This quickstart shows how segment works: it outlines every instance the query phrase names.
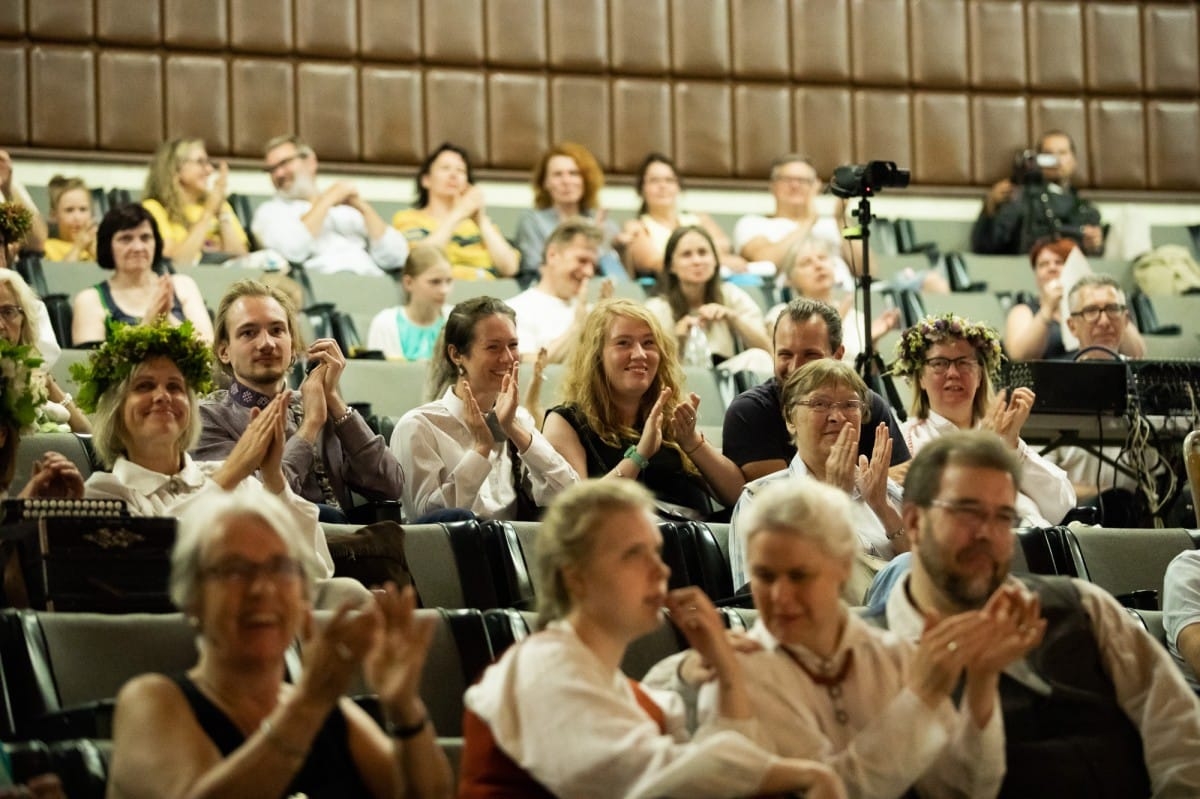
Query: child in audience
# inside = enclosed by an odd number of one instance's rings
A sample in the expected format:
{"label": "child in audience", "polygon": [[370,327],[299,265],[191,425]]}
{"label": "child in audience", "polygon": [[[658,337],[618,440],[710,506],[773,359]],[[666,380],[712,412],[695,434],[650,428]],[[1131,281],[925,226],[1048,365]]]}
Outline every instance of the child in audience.
{"label": "child in audience", "polygon": [[44,256],[48,261],[96,262],[96,239],[97,225],[93,218],[91,192],[82,178],[56,175],[49,180],[48,189],[50,210],[49,219],[57,225],[57,237],[48,238],[44,245]]}
{"label": "child in audience", "polygon": [[432,356],[436,340],[450,309],[446,304],[453,281],[451,265],[441,249],[425,244],[413,246],[403,269],[395,273],[404,304],[380,311],[372,320],[368,334],[367,349],[382,351],[388,359],[408,361],[428,360]]}

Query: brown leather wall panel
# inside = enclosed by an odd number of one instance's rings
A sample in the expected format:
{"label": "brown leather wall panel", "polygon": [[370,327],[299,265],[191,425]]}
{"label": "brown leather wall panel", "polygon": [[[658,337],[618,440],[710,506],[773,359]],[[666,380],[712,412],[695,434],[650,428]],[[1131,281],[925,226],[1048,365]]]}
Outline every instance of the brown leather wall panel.
{"label": "brown leather wall panel", "polygon": [[793,92],[794,136],[793,151],[806,155],[816,164],[819,174],[827,179],[835,166],[851,162],[853,158],[852,139],[853,118],[851,93],[847,88],[798,88]]}
{"label": "brown leather wall panel", "polygon": [[291,0],[228,0],[230,20],[230,41],[233,50],[260,53],[285,53],[293,50],[293,5]]}
{"label": "brown leather wall panel", "polygon": [[1194,167],[1200,160],[1200,108],[1194,102],[1172,101],[1154,101],[1147,105],[1148,152],[1148,173],[1150,185],[1160,188],[1182,190],[1200,190],[1200,171]]}
{"label": "brown leather wall panel", "polygon": [[351,59],[357,54],[358,17],[356,4],[351,2],[334,2],[330,0],[295,0],[295,34],[297,51],[308,56],[324,56]]}
{"label": "brown leather wall panel", "polygon": [[0,36],[19,37],[26,33],[26,27],[25,4],[20,2],[0,3]]}
{"label": "brown leather wall panel", "polygon": [[727,3],[723,0],[671,0],[671,42],[672,70],[678,75],[690,77],[723,77],[728,74],[730,67],[729,43],[730,39],[730,27]]}
{"label": "brown leather wall panel", "polygon": [[353,161],[360,158],[360,145],[358,86],[357,74],[353,65],[340,63],[304,63],[296,68],[297,104],[297,133],[312,145],[316,152],[327,159]]}
{"label": "brown leather wall panel", "polygon": [[229,72],[227,62],[222,58],[203,55],[177,55],[168,57],[166,63],[166,127],[165,138],[196,137],[204,138],[210,153],[225,154],[231,151]]}
{"label": "brown leather wall panel", "polygon": [[490,164],[499,168],[521,169],[536,160],[549,144],[550,132],[548,109],[547,82],[545,76],[516,73],[493,73],[488,79],[488,123]]}
{"label": "brown leather wall panel", "polygon": [[672,104],[670,84],[665,81],[621,78],[614,80],[612,92],[613,116],[613,157],[611,168],[619,172],[632,173],[649,151],[657,151],[671,154],[675,153],[671,125]]}
{"label": "brown leather wall panel", "polygon": [[161,8],[159,0],[97,0],[96,18],[97,22],[97,39],[102,42],[135,45],[156,45],[161,39]]}
{"label": "brown leather wall panel", "polygon": [[27,87],[26,53],[22,48],[6,43],[0,43],[0,96],[8,98],[9,106],[6,113],[0,115],[0,142],[13,145],[26,143],[28,139],[28,111],[29,105]]}
{"label": "brown leather wall panel", "polygon": [[971,124],[972,182],[978,184],[990,184],[1010,175],[1013,154],[1032,145],[1029,129],[1029,113],[1025,96],[977,95],[971,98]]}
{"label": "brown leather wall panel", "polygon": [[848,82],[851,76],[850,55],[850,13],[846,0],[791,0],[792,76],[798,80],[808,82]]}
{"label": "brown leather wall panel", "polygon": [[967,41],[967,18],[964,0],[916,0],[910,7],[911,30],[909,51],[911,55],[913,82],[920,86],[939,88],[958,88],[966,85],[968,80]]}
{"label": "brown leather wall panel", "polygon": [[[612,163],[612,132],[613,126],[609,85],[608,81],[599,77],[566,76],[552,78],[550,82],[550,142],[573,141],[585,145],[605,168]],[[524,165],[532,164],[541,156],[538,152],[533,158],[526,161]]]}
{"label": "brown leather wall panel", "polygon": [[1194,4],[1181,5],[1154,5],[1144,8],[1143,25],[1145,48],[1145,87],[1148,92],[1194,94],[1200,91],[1200,61],[1197,50],[1198,33],[1197,8]]}
{"label": "brown leather wall panel", "polygon": [[224,48],[228,40],[228,8],[225,0],[163,0],[163,38],[168,47],[200,48],[214,50]]}
{"label": "brown leather wall panel", "polygon": [[854,161],[889,160],[901,165],[912,164],[911,113],[909,95],[900,92],[881,90],[865,90],[854,93]]}
{"label": "brown leather wall panel", "polygon": [[718,176],[729,175],[733,170],[734,147],[730,89],[726,83],[680,81],[675,84],[673,93],[675,160],[679,169],[686,174]]}
{"label": "brown leather wall panel", "polygon": [[1077,97],[1036,97],[1030,99],[1030,133],[1029,146],[1035,146],[1039,137],[1045,132],[1051,130],[1061,130],[1067,132],[1076,144],[1078,167],[1075,182],[1080,185],[1088,185],[1093,182],[1089,165],[1089,142],[1087,132],[1087,117],[1083,100]]}
{"label": "brown leather wall panel", "polygon": [[903,84],[909,81],[908,54],[908,26],[905,0],[851,0],[851,60],[853,80],[865,84]]}
{"label": "brown leather wall panel", "polygon": [[360,52],[364,58],[385,60],[412,61],[419,58],[421,50],[421,0],[359,0],[360,23],[359,42]]}
{"label": "brown leather wall panel", "polygon": [[361,79],[361,106],[363,119],[362,154],[364,160],[371,162],[410,164],[419,163],[426,153],[423,125],[422,77],[420,72],[412,69],[363,67]]}
{"label": "brown leather wall panel", "polygon": [[733,71],[736,76],[786,80],[790,71],[789,42],[789,10],[787,0],[740,0],[731,4],[732,57]]}
{"label": "brown leather wall panel", "polygon": [[670,64],[669,42],[670,38],[667,0],[609,0],[612,49],[610,68],[619,73],[661,75],[668,71]]}
{"label": "brown leather wall panel", "polygon": [[70,40],[88,40],[94,36],[94,0],[35,0],[28,4],[29,21],[28,26],[29,35],[35,39]]}
{"label": "brown leather wall panel", "polygon": [[734,175],[749,177],[766,174],[773,158],[792,150],[792,119],[790,94],[786,86],[738,86],[734,91]]}
{"label": "brown leather wall panel", "polygon": [[[1030,74],[1030,85],[1044,91],[1069,91],[1081,89],[1084,82],[1084,51],[1083,22],[1079,4],[1038,0],[1029,4],[1027,15]],[[991,4],[983,3],[978,7],[983,8]]]}
{"label": "brown leather wall panel", "polygon": [[425,59],[431,63],[481,65],[485,59],[483,29],[484,25],[483,0],[422,0],[423,26],[423,51]]}
{"label": "brown leather wall panel", "polygon": [[1026,83],[1026,39],[1022,4],[1016,0],[1007,0],[1003,2],[974,2],[969,6],[968,15],[970,66],[970,82],[972,86],[984,89],[1022,89]]}
{"label": "brown leather wall panel", "polygon": [[486,5],[486,51],[489,64],[504,67],[541,67],[546,61],[547,26],[545,13],[546,5],[542,0],[489,0]]}
{"label": "brown leather wall panel", "polygon": [[163,86],[161,62],[156,53],[141,51],[125,51],[107,50],[99,54],[99,148],[110,150],[151,152],[162,139],[163,103]]}
{"label": "brown leather wall panel", "polygon": [[1142,85],[1142,59],[1141,14],[1137,5],[1130,3],[1089,3],[1086,7],[1085,21],[1087,77],[1087,87],[1101,92],[1114,93],[1140,92]]}
{"label": "brown leather wall panel", "polygon": [[30,142],[37,146],[93,149],[97,147],[96,124],[96,86],[94,57],[91,51],[83,48],[59,46],[36,46],[31,49],[29,59],[30,81]]}
{"label": "brown leather wall panel", "polygon": [[444,141],[450,141],[468,150],[473,168],[488,164],[486,103],[484,77],[480,72],[440,69],[430,69],[425,76],[425,104],[426,138],[430,150]]}
{"label": "brown leather wall panel", "polygon": [[263,145],[272,137],[297,132],[295,82],[292,64],[282,61],[244,58],[233,60],[230,69],[231,78],[232,148],[236,154],[261,158]]}
{"label": "brown leather wall panel", "polygon": [[969,104],[966,95],[959,93],[931,93],[917,92],[913,98],[913,136],[914,159],[911,163],[912,181],[925,184],[958,185],[971,183],[970,140],[970,121]]}
{"label": "brown leather wall panel", "polygon": [[1115,188],[1140,189],[1147,185],[1146,148],[1144,110],[1143,104],[1135,100],[1104,99],[1089,101],[1089,130],[1088,145],[1091,156],[1091,175],[1094,183]]}
{"label": "brown leather wall panel", "polygon": [[608,57],[607,34],[607,6],[605,0],[575,0],[570,3],[548,2],[549,62],[553,69],[599,72],[607,68]]}

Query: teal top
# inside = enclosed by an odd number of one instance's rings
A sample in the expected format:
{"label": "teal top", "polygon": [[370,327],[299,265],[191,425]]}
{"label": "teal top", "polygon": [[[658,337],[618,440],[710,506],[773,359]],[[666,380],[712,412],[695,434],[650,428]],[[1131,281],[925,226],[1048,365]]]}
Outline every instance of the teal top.
{"label": "teal top", "polygon": [[426,326],[419,326],[410,321],[402,310],[398,310],[395,315],[398,335],[401,349],[404,359],[408,361],[427,360],[432,357],[437,338],[445,322],[445,317],[439,317],[433,324]]}

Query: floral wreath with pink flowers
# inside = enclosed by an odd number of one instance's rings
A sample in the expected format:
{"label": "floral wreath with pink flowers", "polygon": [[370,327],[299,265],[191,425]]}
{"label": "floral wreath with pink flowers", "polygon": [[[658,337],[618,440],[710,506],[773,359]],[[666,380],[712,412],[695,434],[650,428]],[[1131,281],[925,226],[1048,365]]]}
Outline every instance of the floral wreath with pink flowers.
{"label": "floral wreath with pink flowers", "polygon": [[889,371],[890,375],[911,377],[918,374],[924,366],[928,349],[934,344],[950,339],[961,339],[967,341],[977,352],[988,374],[995,379],[1003,357],[1001,342],[998,333],[986,324],[972,321],[951,313],[941,315],[926,317],[903,332],[896,346],[896,358]]}

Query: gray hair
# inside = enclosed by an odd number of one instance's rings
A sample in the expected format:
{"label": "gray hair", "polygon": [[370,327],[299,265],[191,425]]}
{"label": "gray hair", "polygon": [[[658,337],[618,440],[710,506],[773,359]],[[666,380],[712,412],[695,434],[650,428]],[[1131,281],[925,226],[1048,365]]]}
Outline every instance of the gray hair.
{"label": "gray hair", "polygon": [[790,477],[772,482],[754,495],[754,501],[740,517],[737,533],[742,537],[747,548],[755,535],[768,531],[788,534],[814,543],[827,555],[836,559],[851,560],[860,545],[851,524],[852,502],[845,492],[809,477]]}
{"label": "gray hair", "polygon": [[169,591],[172,602],[184,613],[194,613],[198,602],[199,589],[205,554],[212,542],[225,533],[232,521],[240,519],[258,519],[272,529],[286,547],[289,556],[301,564],[306,597],[313,597],[317,580],[324,572],[306,535],[298,526],[283,500],[267,491],[236,490],[232,492],[222,492],[202,503],[193,504],[180,518],[175,543],[172,550]]}
{"label": "gray hair", "polygon": [[1079,293],[1087,288],[1111,287],[1115,289],[1121,304],[1126,304],[1125,294],[1118,280],[1111,275],[1099,273],[1093,273],[1082,276],[1071,286],[1068,296],[1068,303],[1072,311],[1076,310],[1076,300]]}

